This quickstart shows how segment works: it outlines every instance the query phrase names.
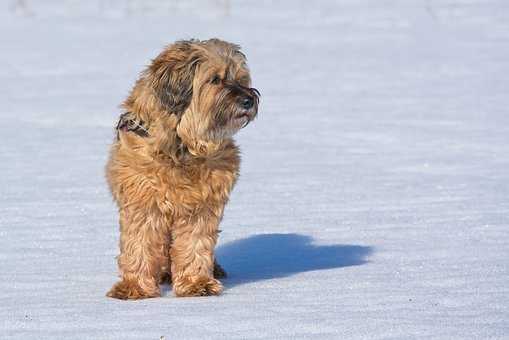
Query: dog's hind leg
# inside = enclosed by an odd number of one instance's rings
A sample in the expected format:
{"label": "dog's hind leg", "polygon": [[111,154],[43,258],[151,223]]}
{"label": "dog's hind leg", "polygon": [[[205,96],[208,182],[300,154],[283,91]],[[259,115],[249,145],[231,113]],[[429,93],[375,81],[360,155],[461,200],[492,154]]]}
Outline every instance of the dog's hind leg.
{"label": "dog's hind leg", "polygon": [[124,210],[120,212],[121,236],[121,240],[120,244],[121,252],[118,258],[118,262],[121,276],[121,280],[115,284],[107,294],[107,296],[120,299],[140,299],[160,296],[159,282],[161,275],[161,269],[168,264],[168,242],[160,236],[166,234],[160,230],[165,226],[164,219],[159,217],[154,213],[147,213],[143,214],[138,211],[128,211]]}
{"label": "dog's hind leg", "polygon": [[226,271],[216,262],[218,261],[214,261],[214,265],[213,274],[214,278],[219,279],[228,277]]}

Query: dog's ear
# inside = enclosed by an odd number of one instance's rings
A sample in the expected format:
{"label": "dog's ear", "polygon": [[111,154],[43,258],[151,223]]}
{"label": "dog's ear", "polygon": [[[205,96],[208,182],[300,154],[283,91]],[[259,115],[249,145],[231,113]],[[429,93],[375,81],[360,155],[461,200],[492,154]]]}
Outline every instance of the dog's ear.
{"label": "dog's ear", "polygon": [[193,46],[196,42],[192,41],[180,41],[173,44],[168,47],[159,55],[153,60],[147,71],[150,78],[150,83],[162,105],[170,112],[180,116],[190,104],[193,93],[192,84],[196,68],[200,61],[200,54],[198,49]]}

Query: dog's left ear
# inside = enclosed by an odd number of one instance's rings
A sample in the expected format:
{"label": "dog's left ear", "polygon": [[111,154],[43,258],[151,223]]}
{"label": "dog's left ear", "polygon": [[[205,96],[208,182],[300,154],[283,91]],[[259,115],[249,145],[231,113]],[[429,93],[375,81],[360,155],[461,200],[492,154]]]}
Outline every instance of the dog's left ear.
{"label": "dog's left ear", "polygon": [[147,71],[153,88],[157,97],[165,108],[170,112],[181,116],[191,102],[193,91],[192,84],[196,68],[199,64],[201,55],[198,49],[194,48],[195,41],[180,41],[173,44],[168,47],[158,56],[153,60]]}

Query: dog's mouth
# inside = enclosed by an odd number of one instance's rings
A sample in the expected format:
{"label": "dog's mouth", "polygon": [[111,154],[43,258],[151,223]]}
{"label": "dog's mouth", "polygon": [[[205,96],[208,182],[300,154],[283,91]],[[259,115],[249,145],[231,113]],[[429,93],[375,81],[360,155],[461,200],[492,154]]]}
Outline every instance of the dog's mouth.
{"label": "dog's mouth", "polygon": [[240,110],[238,112],[233,118],[238,121],[242,122],[241,128],[245,127],[250,122],[256,117],[258,109],[259,98],[260,94],[258,90],[254,88],[249,88],[237,85],[237,88],[240,88],[242,90],[242,94],[237,100],[237,106]]}
{"label": "dog's mouth", "polygon": [[[221,103],[225,101],[223,97],[227,96],[229,106],[225,107],[218,105],[219,109],[215,121],[215,128],[221,129],[228,135],[232,135],[240,129],[242,129],[255,119],[258,113],[259,92],[255,89],[245,88],[238,86],[231,86],[227,89],[231,92],[226,92],[225,96],[221,96]],[[242,90],[241,94],[237,95],[233,90],[238,92]]]}
{"label": "dog's mouth", "polygon": [[253,116],[246,112],[243,113],[239,114],[234,117],[236,119],[246,119],[251,120],[252,117]]}
{"label": "dog's mouth", "polygon": [[247,111],[243,112],[234,116],[234,120],[240,124],[240,129],[242,129],[246,127],[254,118],[256,115],[256,113],[254,112]]}

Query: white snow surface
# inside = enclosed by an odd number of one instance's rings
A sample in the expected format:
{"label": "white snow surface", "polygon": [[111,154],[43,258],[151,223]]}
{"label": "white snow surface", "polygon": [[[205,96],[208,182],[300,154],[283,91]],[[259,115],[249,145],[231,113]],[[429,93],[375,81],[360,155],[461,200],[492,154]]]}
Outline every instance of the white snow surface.
{"label": "white snow surface", "polygon": [[[410,1],[397,0],[287,1],[155,1],[129,0],[56,1],[14,0],[0,2],[0,157],[0,339],[509,339],[509,2],[504,0]],[[167,285],[161,298],[125,302],[104,297],[117,278],[118,230],[116,209],[105,184],[104,167],[122,102],[143,67],[167,44],[179,39],[219,37],[240,44],[247,55],[255,87],[262,93],[259,118],[236,136],[243,153],[241,176],[226,210],[217,251],[219,261],[230,274],[220,297],[175,298]]]}

